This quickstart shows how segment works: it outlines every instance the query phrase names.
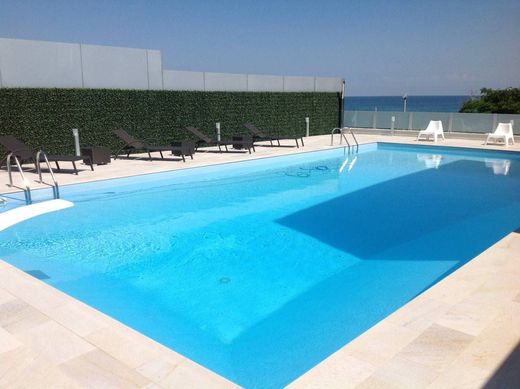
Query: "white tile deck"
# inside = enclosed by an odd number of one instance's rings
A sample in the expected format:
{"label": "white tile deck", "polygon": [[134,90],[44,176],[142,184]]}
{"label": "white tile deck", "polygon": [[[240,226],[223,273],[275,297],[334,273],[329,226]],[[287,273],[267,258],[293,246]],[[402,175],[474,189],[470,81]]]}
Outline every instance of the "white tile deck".
{"label": "white tile deck", "polygon": [[[520,233],[513,232],[505,238],[364,333],[292,383],[291,388],[332,388],[363,387],[367,388],[416,387],[482,387],[520,343]],[[0,260],[0,387],[52,387],[57,388],[128,387],[188,387],[192,388],[237,387],[229,381],[105,315]],[[96,167],[96,171],[83,170],[79,176],[60,174],[59,179],[62,185],[123,176],[234,161],[329,148],[330,137],[326,136],[307,138],[304,149],[259,147],[254,155],[199,153],[186,163],[169,161],[119,160],[109,165]],[[415,143],[412,138],[403,136],[359,135],[360,143],[377,141]],[[484,147],[481,140],[448,139],[438,145],[466,147]],[[7,176],[5,172],[0,175],[0,187],[6,188]],[[519,143],[508,150],[520,151]],[[484,148],[504,149],[500,146],[488,146]]]}

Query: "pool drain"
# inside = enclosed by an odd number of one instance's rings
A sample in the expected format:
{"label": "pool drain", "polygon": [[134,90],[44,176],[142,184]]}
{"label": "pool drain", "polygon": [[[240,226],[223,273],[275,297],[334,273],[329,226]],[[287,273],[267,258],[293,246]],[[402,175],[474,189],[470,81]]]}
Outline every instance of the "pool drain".
{"label": "pool drain", "polygon": [[219,279],[219,283],[224,284],[226,284],[230,282],[232,280],[228,277],[222,277]]}

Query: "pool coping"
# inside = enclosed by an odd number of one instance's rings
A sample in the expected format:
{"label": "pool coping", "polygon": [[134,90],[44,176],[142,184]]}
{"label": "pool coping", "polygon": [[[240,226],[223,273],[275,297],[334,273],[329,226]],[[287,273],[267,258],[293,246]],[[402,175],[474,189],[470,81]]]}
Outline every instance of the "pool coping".
{"label": "pool coping", "polygon": [[[440,385],[457,381],[475,386],[485,383],[520,339],[520,306],[520,234],[513,232],[362,334],[291,383],[289,387],[382,386]],[[0,367],[0,387],[6,378],[12,383],[40,384],[44,382],[61,383],[69,387],[88,386],[103,377],[128,386],[149,387],[193,386],[238,387],[233,383],[100,312],[10,265],[0,259],[0,366],[10,366],[10,371],[6,373]],[[64,352],[64,345],[73,344],[73,352]],[[26,375],[36,369],[40,374]],[[418,360],[426,351],[427,357]],[[490,357],[489,347],[494,350]]]}

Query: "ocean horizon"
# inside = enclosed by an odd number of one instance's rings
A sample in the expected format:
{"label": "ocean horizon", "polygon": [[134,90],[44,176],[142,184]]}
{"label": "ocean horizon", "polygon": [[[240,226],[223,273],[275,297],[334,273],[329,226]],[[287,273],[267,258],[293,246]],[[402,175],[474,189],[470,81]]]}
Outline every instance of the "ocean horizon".
{"label": "ocean horizon", "polygon": [[[465,95],[409,95],[407,99],[407,111],[412,112],[458,112],[463,103],[471,98],[471,96]],[[384,111],[403,112],[403,100],[402,96],[345,96],[344,109],[350,111]]]}

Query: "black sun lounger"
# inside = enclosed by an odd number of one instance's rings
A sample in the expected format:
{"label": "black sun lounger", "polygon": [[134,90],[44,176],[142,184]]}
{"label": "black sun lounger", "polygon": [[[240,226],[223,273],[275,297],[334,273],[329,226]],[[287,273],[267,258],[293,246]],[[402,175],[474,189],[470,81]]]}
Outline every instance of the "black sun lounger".
{"label": "black sun lounger", "polygon": [[297,149],[299,147],[299,140],[301,141],[301,145],[304,146],[303,136],[289,136],[267,135],[258,129],[254,124],[250,123],[243,124],[253,135],[254,141],[270,141],[271,146],[275,146],[273,141],[277,141],[277,146],[282,147],[279,140],[295,140]]}
{"label": "black sun lounger", "polygon": [[[46,161],[45,160],[42,154],[37,162],[36,160],[37,152],[10,134],[4,136],[0,136],[0,144],[8,150],[10,154],[18,159],[21,165],[25,162],[30,162],[35,164]],[[47,155],[47,161],[56,163],[57,170],[62,170],[58,162],[71,162],[73,166],[75,175],[79,173],[75,162],[84,161],[90,166],[91,170],[94,170],[92,162],[88,156],[64,155]],[[8,159],[8,154],[0,164],[0,166],[3,165],[3,161]]]}
{"label": "black sun lounger", "polygon": [[186,129],[193,134],[198,138],[196,142],[196,148],[203,146],[218,146],[220,152],[222,152],[222,146],[224,146],[226,152],[228,152],[228,145],[231,145],[235,148],[243,148],[248,150],[251,155],[251,149],[256,152],[254,145],[253,139],[249,137],[237,136],[230,140],[214,140],[209,137],[203,133],[198,129],[192,126],[187,126]]}
{"label": "black sun lounger", "polygon": [[151,152],[159,152],[163,160],[164,158],[163,151],[170,151],[175,155],[181,157],[185,163],[185,156],[188,155],[193,159],[194,145],[190,145],[190,142],[182,141],[184,142],[176,142],[169,146],[153,146],[146,143],[145,141],[135,138],[122,129],[114,129],[112,132],[125,143],[114,155],[114,159],[116,159],[122,151],[129,157],[130,153],[135,152],[147,152],[150,160],[152,161]]}

